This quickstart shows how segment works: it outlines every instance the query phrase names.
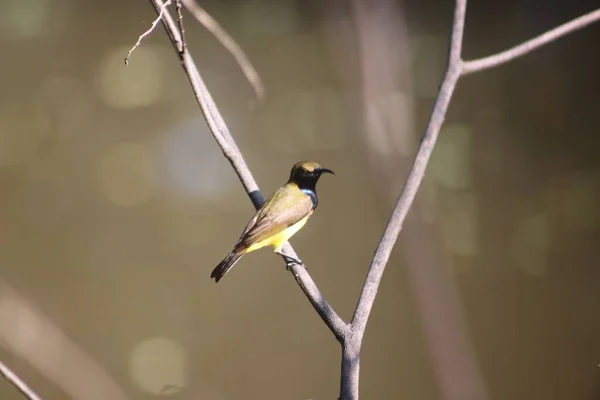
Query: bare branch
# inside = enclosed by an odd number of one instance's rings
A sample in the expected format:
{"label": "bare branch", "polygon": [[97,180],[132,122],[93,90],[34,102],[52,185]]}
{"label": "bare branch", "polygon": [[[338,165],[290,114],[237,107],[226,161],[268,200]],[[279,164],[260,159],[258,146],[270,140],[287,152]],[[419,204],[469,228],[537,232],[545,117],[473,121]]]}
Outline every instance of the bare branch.
{"label": "bare branch", "polygon": [[362,338],[371,309],[376,296],[379,284],[393,247],[400,232],[404,221],[413,202],[423,177],[441,127],[457,81],[460,75],[461,67],[460,55],[462,43],[466,5],[466,0],[457,0],[456,4],[452,31],[450,56],[446,74],[436,101],[427,127],[413,165],[375,254],[359,299],[351,324],[353,333]]}
{"label": "bare branch", "polygon": [[167,0],[163,5],[160,10],[157,17],[153,22],[150,28],[140,36],[135,44],[129,51],[124,61],[125,65],[128,65],[129,59],[133,51],[140,46],[143,39],[152,33],[162,18],[165,11],[167,7],[171,4],[172,0]]}
{"label": "bare branch", "polygon": [[[194,61],[188,51],[179,53],[181,62],[192,87],[194,94],[212,134],[226,157],[230,162],[254,205],[257,209],[264,203],[264,199],[247,165],[204,82]],[[293,264],[291,271],[299,285],[319,315],[335,336],[341,343],[348,330],[348,326],[337,314],[325,299],[304,267]],[[167,11],[163,18],[165,28],[176,50],[181,39],[176,23]],[[164,6],[162,0],[149,0],[159,15]],[[283,248],[283,252],[293,257],[299,258],[288,242]]]}
{"label": "bare branch", "polygon": [[26,397],[31,400],[41,400],[41,398],[15,373],[7,366],[2,362],[0,360],[0,374],[10,383],[16,388]]}
{"label": "bare branch", "polygon": [[187,44],[185,36],[185,31],[183,23],[182,6],[181,0],[176,0],[177,22],[178,27],[180,35],[181,35],[181,39],[179,43],[179,49],[180,53],[187,51]]}
{"label": "bare branch", "polygon": [[348,400],[354,400],[359,398],[359,374],[360,350],[366,326],[385,268],[409,210],[414,200],[421,182],[434,147],[461,70],[461,52],[466,6],[466,0],[457,0],[456,3],[452,30],[449,60],[446,74],[436,101],[426,130],[411,170],[381,239],[368,272],[351,324],[350,334],[347,339],[343,349],[341,395],[341,399]]}
{"label": "bare branch", "polygon": [[262,101],[265,96],[265,89],[262,81],[256,70],[240,46],[235,41],[221,26],[204,8],[197,4],[195,0],[181,0],[190,13],[209,31],[217,38],[220,42],[233,56],[244,74],[254,89],[258,99]]}
{"label": "bare branch", "polygon": [[507,50],[490,56],[464,62],[463,65],[462,75],[466,75],[475,72],[477,72],[498,66],[513,60],[533,51],[568,34],[585,27],[595,22],[600,20],[600,8],[557,27],[523,43]]}

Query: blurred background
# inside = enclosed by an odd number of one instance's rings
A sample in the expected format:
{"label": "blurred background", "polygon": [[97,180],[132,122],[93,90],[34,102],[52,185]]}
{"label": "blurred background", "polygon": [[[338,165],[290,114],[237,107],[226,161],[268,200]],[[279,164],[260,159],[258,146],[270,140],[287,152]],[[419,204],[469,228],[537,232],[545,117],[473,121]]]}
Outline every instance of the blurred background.
{"label": "blurred background", "polygon": [[[340,348],[276,256],[266,249],[246,257],[216,286],[208,275],[229,250],[254,211],[237,178],[208,131],[180,64],[162,28],[157,29],[132,55],[128,68],[122,63],[129,49],[157,16],[148,1],[0,0],[0,358],[46,399],[335,399],[339,388]],[[565,399],[600,399],[600,267],[597,254],[600,237],[600,82],[599,23],[511,63],[460,81],[423,185],[385,273],[365,337],[361,369],[361,394],[363,399]],[[350,319],[372,256],[415,153],[444,71],[453,6],[451,0],[401,1],[212,0],[199,3],[240,43],[265,83],[266,99],[261,104],[230,53],[186,12],[184,16],[189,48],[264,194],[269,194],[287,180],[291,166],[299,160],[312,159],[337,172],[319,182],[319,211],[292,242],[325,297],[345,320]],[[476,58],[500,51],[599,6],[597,0],[472,2],[468,5],[464,58]],[[22,399],[12,386],[0,379],[0,399]]]}

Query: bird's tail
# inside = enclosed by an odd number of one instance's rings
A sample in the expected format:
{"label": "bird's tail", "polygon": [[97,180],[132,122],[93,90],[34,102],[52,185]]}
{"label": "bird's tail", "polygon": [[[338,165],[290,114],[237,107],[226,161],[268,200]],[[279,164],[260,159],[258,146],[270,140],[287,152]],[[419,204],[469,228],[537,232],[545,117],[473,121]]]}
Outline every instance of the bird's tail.
{"label": "bird's tail", "polygon": [[241,257],[245,252],[235,249],[230,252],[231,253],[224,258],[213,270],[210,277],[215,279],[215,282],[219,282],[219,281],[235,264]]}

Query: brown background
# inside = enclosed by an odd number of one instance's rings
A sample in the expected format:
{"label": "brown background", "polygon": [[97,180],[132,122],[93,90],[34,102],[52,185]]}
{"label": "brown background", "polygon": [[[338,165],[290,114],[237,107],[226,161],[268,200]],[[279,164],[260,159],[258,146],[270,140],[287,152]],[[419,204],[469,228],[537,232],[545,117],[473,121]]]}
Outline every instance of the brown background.
{"label": "brown background", "polygon": [[[122,64],[128,49],[156,16],[147,1],[2,0],[0,22],[0,357],[47,399],[153,399],[160,391],[174,399],[337,399],[340,349],[276,256],[265,250],[248,256],[217,286],[209,278],[210,270],[226,255],[253,211],[250,203],[205,126],[179,63],[160,28],[132,56],[129,68]],[[361,365],[362,399],[465,399],[476,380],[491,399],[600,399],[600,270],[597,255],[600,236],[599,53],[600,24],[574,34],[511,64],[461,80],[416,207],[387,268],[366,334]],[[337,172],[319,182],[320,207],[308,225],[291,241],[324,294],[344,319],[349,320],[371,258],[424,127],[444,69],[452,1],[336,1],[253,0],[201,2],[245,49],[266,84],[267,100],[260,105],[233,59],[208,32],[185,14],[189,48],[265,195],[286,181],[291,165],[300,159],[314,159]],[[464,52],[468,59],[501,50],[598,6],[596,1],[529,1],[473,2],[468,7]],[[14,388],[0,380],[0,399],[20,399]],[[449,395],[443,377],[459,386]],[[459,342],[472,356],[451,349]]]}

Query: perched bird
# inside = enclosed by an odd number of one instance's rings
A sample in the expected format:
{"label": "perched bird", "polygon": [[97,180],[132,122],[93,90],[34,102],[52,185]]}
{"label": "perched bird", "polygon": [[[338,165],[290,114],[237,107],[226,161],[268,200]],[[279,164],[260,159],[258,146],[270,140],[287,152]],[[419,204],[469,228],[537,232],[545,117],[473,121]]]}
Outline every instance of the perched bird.
{"label": "perched bird", "polygon": [[301,260],[287,255],[282,252],[283,245],[296,233],[303,227],[318,205],[318,200],[315,185],[323,173],[335,174],[331,170],[321,167],[318,163],[305,161],[295,164],[292,168],[288,182],[271,195],[253,217],[243,231],[239,239],[228,256],[212,271],[211,276],[217,283],[228,272],[243,255],[266,246],[272,246],[275,253],[283,256],[289,267],[293,264],[303,265]]}

